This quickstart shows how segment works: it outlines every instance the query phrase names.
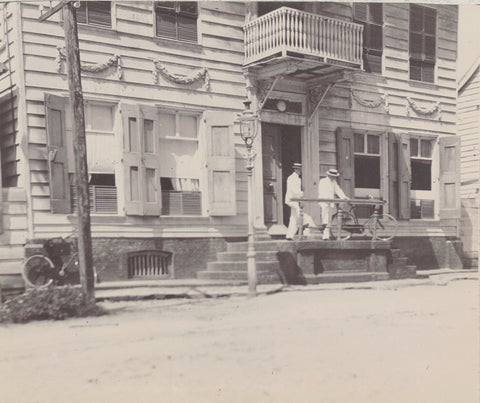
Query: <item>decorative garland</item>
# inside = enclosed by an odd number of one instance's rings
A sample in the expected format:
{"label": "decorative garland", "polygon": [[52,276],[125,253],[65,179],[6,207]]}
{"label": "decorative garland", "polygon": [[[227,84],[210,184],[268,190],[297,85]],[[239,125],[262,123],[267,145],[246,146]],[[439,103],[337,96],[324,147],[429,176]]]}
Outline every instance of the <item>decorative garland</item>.
{"label": "decorative garland", "polygon": [[354,89],[352,88],[350,92],[351,92],[351,99],[355,99],[356,102],[365,107],[370,108],[376,108],[380,106],[382,104],[384,104],[384,108],[387,113],[389,113],[388,95],[385,93],[381,94],[379,99],[377,101],[362,99]]}
{"label": "decorative garland", "polygon": [[205,83],[206,91],[210,90],[210,79],[208,69],[204,68],[199,71],[195,74],[190,77],[187,77],[175,74],[169,72],[166,67],[161,64],[158,60],[153,60],[154,68],[152,72],[153,76],[154,83],[157,84],[158,82],[158,73],[162,74],[167,79],[178,84],[188,85],[193,83],[201,79],[203,79]]}
{"label": "decorative garland", "polygon": [[[105,63],[93,64],[86,64],[82,63],[80,68],[82,72],[96,73],[104,71],[108,69],[113,66],[117,66],[117,75],[118,79],[123,80],[123,71],[121,63],[120,55],[112,55]],[[57,47],[58,54],[56,60],[57,68],[57,72],[61,72],[62,68],[62,62],[66,60],[65,48],[58,46]]]}
{"label": "decorative garland", "polygon": [[407,97],[408,104],[407,109],[407,116],[410,116],[410,110],[413,109],[418,115],[427,116],[433,115],[433,114],[437,112],[439,120],[441,120],[441,105],[439,101],[436,102],[433,106],[429,108],[418,105],[414,100],[409,97]]}

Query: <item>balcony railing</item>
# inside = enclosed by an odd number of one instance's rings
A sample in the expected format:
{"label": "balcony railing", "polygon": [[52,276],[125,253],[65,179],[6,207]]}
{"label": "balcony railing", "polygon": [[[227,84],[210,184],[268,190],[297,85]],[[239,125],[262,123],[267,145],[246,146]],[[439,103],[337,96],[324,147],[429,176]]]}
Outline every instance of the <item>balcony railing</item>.
{"label": "balcony railing", "polygon": [[277,54],[287,57],[287,52],[318,57],[323,59],[327,63],[339,62],[356,67],[362,68],[363,26],[358,24],[334,19],[297,10],[286,7],[282,7],[252,21],[244,25],[245,55],[245,65],[258,61]]}

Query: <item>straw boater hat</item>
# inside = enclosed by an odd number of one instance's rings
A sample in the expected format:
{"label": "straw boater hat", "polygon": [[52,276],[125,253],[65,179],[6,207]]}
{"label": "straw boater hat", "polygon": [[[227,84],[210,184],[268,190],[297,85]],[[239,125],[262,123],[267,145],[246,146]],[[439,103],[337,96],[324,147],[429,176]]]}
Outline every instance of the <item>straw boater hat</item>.
{"label": "straw boater hat", "polygon": [[336,177],[340,176],[340,174],[337,169],[330,169],[327,171],[327,175],[332,177]]}
{"label": "straw boater hat", "polygon": [[293,169],[298,169],[296,168],[300,169],[302,168],[302,164],[300,163],[294,163],[292,166]]}

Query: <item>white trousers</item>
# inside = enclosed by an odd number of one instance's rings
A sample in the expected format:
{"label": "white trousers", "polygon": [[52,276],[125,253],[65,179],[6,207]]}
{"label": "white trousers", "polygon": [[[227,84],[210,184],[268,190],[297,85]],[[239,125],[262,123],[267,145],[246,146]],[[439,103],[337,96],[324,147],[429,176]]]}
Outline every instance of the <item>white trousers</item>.
{"label": "white trousers", "polygon": [[[299,226],[299,207],[298,203],[289,203],[290,209],[291,207],[290,218],[289,223],[287,231],[286,238],[292,238],[297,233]],[[315,227],[315,223],[310,215],[304,212],[303,217],[303,225],[307,225],[307,224],[311,227]]]}
{"label": "white trousers", "polygon": [[334,204],[332,203],[319,203],[319,204],[321,208],[321,212],[322,224],[328,226],[326,227],[330,227],[331,221],[333,215],[334,209]]}

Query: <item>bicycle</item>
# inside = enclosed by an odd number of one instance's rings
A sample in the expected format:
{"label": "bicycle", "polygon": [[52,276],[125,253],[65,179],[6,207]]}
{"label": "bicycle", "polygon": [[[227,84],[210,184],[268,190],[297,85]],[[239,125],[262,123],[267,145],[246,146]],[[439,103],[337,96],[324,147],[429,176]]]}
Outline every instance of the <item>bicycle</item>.
{"label": "bicycle", "polygon": [[367,232],[372,238],[372,240],[379,240],[388,241],[394,238],[396,234],[398,226],[397,220],[392,216],[386,213],[380,213],[380,203],[374,205],[374,212],[365,223],[361,224],[357,217],[354,205],[350,202],[345,201],[341,202],[348,204],[350,208],[347,210],[342,209],[333,215],[331,225],[330,231],[334,238],[342,240],[347,240],[351,238],[353,234],[364,234]]}
{"label": "bicycle", "polygon": [[[47,254],[36,254],[29,257],[24,261],[22,269],[22,276],[27,286],[35,288],[44,288],[53,284],[57,285],[76,284],[80,284],[79,259],[77,239],[71,235],[64,237],[60,237],[48,239],[44,243],[44,248]],[[94,267],[95,282],[97,282],[97,275]]]}

